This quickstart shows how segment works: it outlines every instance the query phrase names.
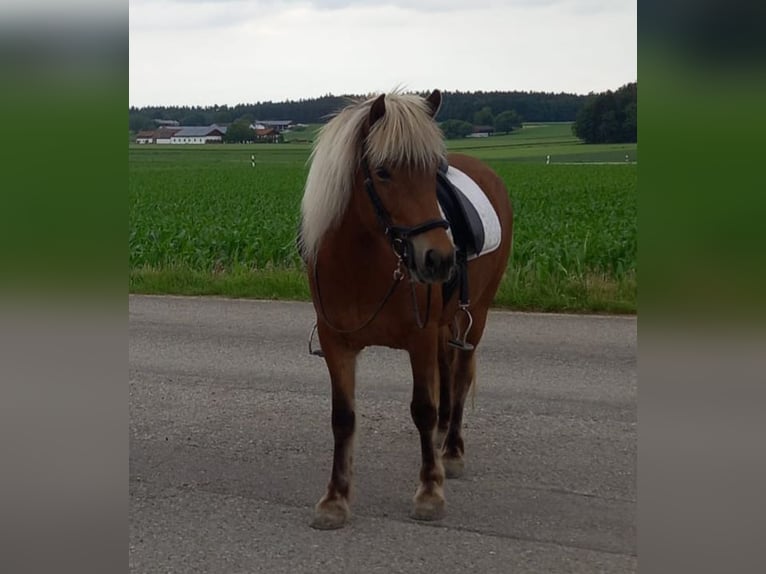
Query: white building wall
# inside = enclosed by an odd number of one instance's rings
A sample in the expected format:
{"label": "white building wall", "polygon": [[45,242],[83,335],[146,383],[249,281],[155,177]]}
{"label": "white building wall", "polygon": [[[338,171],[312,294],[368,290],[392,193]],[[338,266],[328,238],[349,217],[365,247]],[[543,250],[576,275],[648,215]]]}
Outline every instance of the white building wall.
{"label": "white building wall", "polygon": [[[210,136],[175,136],[171,137],[168,143],[175,144],[194,144],[217,143],[222,141],[222,136],[212,135]],[[160,143],[160,140],[157,141]]]}

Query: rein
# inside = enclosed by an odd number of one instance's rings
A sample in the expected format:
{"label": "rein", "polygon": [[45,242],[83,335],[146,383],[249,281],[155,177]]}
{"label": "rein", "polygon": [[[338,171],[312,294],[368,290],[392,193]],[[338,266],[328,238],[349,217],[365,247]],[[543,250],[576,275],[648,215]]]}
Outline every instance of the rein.
{"label": "rein", "polygon": [[[393,274],[393,280],[387,292],[370,316],[357,327],[350,329],[342,329],[332,324],[327,317],[322,298],[319,277],[318,261],[314,261],[314,279],[319,307],[319,311],[325,323],[334,331],[341,334],[351,334],[361,330],[368,326],[377,316],[391,297],[404,276],[403,266],[408,269],[412,263],[412,253],[414,249],[411,242],[411,238],[437,228],[449,229],[449,223],[443,219],[434,219],[413,227],[394,226],[390,214],[384,205],[374,186],[366,156],[362,157],[362,167],[365,179],[364,186],[373,207],[377,219],[397,258],[397,264]],[[428,283],[425,320],[421,320],[415,289],[414,281],[410,281],[412,301],[416,323],[419,329],[423,329],[430,319],[432,285]]]}

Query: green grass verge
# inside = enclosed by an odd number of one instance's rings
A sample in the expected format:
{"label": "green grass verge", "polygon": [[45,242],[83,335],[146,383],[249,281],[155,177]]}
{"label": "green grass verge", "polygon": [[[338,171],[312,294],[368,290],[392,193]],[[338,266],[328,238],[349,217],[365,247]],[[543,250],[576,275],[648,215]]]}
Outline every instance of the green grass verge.
{"label": "green grass verge", "polygon": [[239,298],[310,300],[310,294],[306,274],[300,269],[280,269],[276,268],[256,270],[241,268],[217,272],[206,272],[184,267],[175,267],[159,268],[145,267],[131,270],[129,274],[129,292],[144,294],[209,295]]}
{"label": "green grass verge", "polygon": [[604,274],[589,273],[547,280],[535,272],[527,272],[510,268],[506,274],[499,288],[494,301],[495,306],[517,310],[555,312],[633,314],[637,313],[637,280],[635,274],[631,273],[618,278],[611,277]]}
{"label": "green grass verge", "polygon": [[[592,274],[553,281],[544,279],[533,273],[508,270],[495,296],[494,307],[526,311],[636,314],[637,282],[633,274],[617,280],[603,275]],[[129,271],[129,292],[139,294],[167,294],[197,296],[220,296],[238,298],[309,301],[310,295],[306,274],[303,270],[274,268],[261,270],[241,269],[211,273],[180,267],[157,269],[147,267]]]}

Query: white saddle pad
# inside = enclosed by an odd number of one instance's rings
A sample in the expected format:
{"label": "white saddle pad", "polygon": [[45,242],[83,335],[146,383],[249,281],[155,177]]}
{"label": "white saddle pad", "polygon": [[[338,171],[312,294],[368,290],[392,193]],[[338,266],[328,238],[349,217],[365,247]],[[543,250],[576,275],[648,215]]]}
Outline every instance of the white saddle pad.
{"label": "white saddle pad", "polygon": [[472,259],[493,251],[499,247],[501,240],[501,228],[498,216],[483,190],[468,175],[454,167],[449,166],[446,175],[450,182],[466,196],[474,207],[479,216],[484,229],[484,245],[479,253],[472,255],[467,259]]}

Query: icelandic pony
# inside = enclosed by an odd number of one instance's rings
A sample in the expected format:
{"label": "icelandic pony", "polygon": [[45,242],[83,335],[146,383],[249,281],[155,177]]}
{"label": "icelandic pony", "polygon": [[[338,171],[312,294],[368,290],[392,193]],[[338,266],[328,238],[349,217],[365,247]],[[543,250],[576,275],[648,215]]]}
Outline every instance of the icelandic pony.
{"label": "icelandic pony", "polygon": [[[424,521],[442,518],[445,505],[443,478],[462,474],[464,447],[461,431],[464,404],[475,374],[475,349],[481,339],[490,306],[507,265],[511,247],[512,211],[506,186],[490,168],[473,157],[446,153],[443,136],[434,118],[441,104],[441,92],[435,91],[426,98],[396,92],[349,104],[323,127],[313,149],[301,207],[299,246],[306,267],[317,318],[316,332],[331,380],[334,451],[331,475],[327,490],[316,506],[312,527],[326,529],[342,527],[350,517],[349,499],[352,473],[352,446],[355,427],[355,371],[357,355],[364,348],[375,344],[408,351],[413,377],[411,415],[420,436],[422,464],[411,517]],[[467,266],[470,305],[459,305],[457,293],[444,300],[441,285],[456,273],[456,250],[436,197],[437,166],[444,162],[468,175],[482,189],[497,214],[501,229],[501,244],[494,251],[463,263]],[[456,331],[464,333],[464,348],[452,347]]]}

